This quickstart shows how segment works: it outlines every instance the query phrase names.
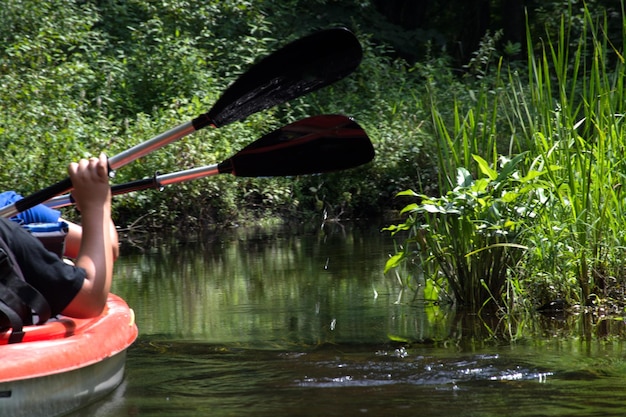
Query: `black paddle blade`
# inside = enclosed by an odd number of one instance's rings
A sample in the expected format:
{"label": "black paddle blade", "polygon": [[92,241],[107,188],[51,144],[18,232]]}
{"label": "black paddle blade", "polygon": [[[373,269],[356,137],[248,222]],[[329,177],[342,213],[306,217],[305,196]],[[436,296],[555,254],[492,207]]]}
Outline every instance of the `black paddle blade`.
{"label": "black paddle blade", "polygon": [[322,115],[300,120],[270,133],[246,147],[232,157],[218,165],[219,173],[230,173],[236,176],[248,177],[291,176],[342,170],[358,166],[371,161],[375,154],[371,141],[363,129],[351,119],[342,115]]}
{"label": "black paddle blade", "polygon": [[242,120],[252,114],[301,96],[331,84],[347,76],[357,68],[362,58],[362,48],[354,34],[346,28],[334,28],[317,32],[290,43],[258,62],[236,80],[222,95],[209,112],[192,120],[196,130],[210,124],[220,127],[233,122]]}

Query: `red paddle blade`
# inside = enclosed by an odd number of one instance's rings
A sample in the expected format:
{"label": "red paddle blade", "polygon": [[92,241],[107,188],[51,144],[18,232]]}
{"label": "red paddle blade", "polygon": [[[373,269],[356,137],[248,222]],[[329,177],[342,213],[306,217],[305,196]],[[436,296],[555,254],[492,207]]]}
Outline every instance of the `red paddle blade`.
{"label": "red paddle blade", "polygon": [[351,119],[342,115],[321,115],[298,121],[270,133],[246,147],[229,159],[218,165],[219,173],[230,173],[236,176],[250,177],[269,176],[288,176],[312,174],[349,169],[369,162],[374,158],[375,154],[371,141],[363,129]]}

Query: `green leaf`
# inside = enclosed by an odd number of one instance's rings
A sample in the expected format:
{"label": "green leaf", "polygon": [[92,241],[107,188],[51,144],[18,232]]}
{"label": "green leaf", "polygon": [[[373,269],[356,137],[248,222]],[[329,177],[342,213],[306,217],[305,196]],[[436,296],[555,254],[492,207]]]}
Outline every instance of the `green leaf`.
{"label": "green leaf", "polygon": [[401,336],[389,334],[388,335],[389,340],[393,342],[404,343],[409,343],[411,340],[407,338]]}
{"label": "green leaf", "polygon": [[384,271],[384,273],[386,273],[390,270],[396,267],[401,263],[405,256],[404,252],[403,252],[396,254],[389,258],[385,264]]}
{"label": "green leaf", "polygon": [[439,299],[439,287],[434,283],[432,279],[427,279],[425,283],[424,292],[424,297],[426,300],[430,300],[435,301]]}
{"label": "green leaf", "polygon": [[500,173],[497,177],[495,181],[501,182],[502,181],[515,171],[515,169],[519,163],[525,156],[527,152],[524,152],[517,155],[513,158],[509,160],[504,164]]}
{"label": "green leaf", "polygon": [[461,187],[468,187],[472,184],[474,180],[472,176],[468,170],[465,168],[461,167],[457,169],[457,185]]}
{"label": "green leaf", "polygon": [[418,204],[414,203],[413,203],[406,206],[401,210],[400,214],[404,214],[408,212],[413,212],[418,210],[419,206]]}
{"label": "green leaf", "polygon": [[545,171],[540,171],[532,170],[528,172],[528,174],[520,179],[520,182],[524,183],[529,182],[539,177],[544,174],[545,174]]}
{"label": "green leaf", "polygon": [[488,186],[489,186],[490,182],[487,178],[482,178],[477,180],[474,184],[471,190],[478,193],[482,193],[486,191]]}
{"label": "green leaf", "polygon": [[520,195],[516,192],[506,192],[502,195],[501,199],[503,202],[508,203],[515,201],[518,197]]}
{"label": "green leaf", "polygon": [[401,191],[396,194],[397,197],[402,196],[406,196],[417,197],[420,195],[411,190],[404,190],[406,191]]}
{"label": "green leaf", "polygon": [[475,161],[477,162],[482,173],[492,180],[495,180],[498,176],[497,172],[491,168],[490,167],[486,160],[485,160],[481,157],[479,155],[473,154],[472,156]]}

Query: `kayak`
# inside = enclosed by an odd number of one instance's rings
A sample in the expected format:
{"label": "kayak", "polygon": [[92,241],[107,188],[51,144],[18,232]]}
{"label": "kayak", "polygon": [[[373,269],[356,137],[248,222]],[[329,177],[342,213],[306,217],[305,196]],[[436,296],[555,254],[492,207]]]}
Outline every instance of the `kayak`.
{"label": "kayak", "polygon": [[38,326],[25,326],[23,342],[7,344],[10,331],[0,333],[0,416],[50,417],[65,414],[82,407],[110,393],[123,381],[127,348],[135,341],[138,332],[133,313],[124,300],[110,293],[103,315],[88,319],[78,319],[61,316]]}

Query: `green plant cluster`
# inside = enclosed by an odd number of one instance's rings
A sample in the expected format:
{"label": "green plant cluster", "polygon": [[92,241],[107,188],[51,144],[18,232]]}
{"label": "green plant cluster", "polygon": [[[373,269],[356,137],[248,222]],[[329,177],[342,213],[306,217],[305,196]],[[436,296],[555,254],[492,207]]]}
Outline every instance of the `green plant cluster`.
{"label": "green plant cluster", "polygon": [[473,311],[478,311],[490,301],[490,306],[506,307],[515,294],[517,287],[510,285],[509,272],[517,267],[528,247],[522,245],[525,232],[532,227],[535,219],[544,206],[543,198],[547,185],[538,180],[545,172],[531,170],[523,176],[518,167],[524,160],[526,154],[519,154],[512,159],[500,157],[500,171],[493,170],[484,159],[477,155],[472,155],[481,172],[481,178],[474,178],[468,170],[462,167],[457,169],[456,187],[441,197],[431,197],[407,191],[398,195],[418,198],[420,202],[407,205],[401,212],[410,214],[404,223],[385,228],[395,234],[406,230],[409,234],[401,249],[387,261],[385,272],[417,256],[424,275],[428,276],[431,290],[424,295],[432,300],[447,299]]}
{"label": "green plant cluster", "polygon": [[[401,193],[418,199],[403,210],[411,214],[402,222],[388,229],[402,237],[397,253],[388,261],[387,268],[410,265],[404,283],[423,273],[431,288],[442,288],[435,296],[449,296],[463,308],[477,312],[488,303],[510,313],[515,306],[535,307],[550,300],[561,299],[565,306],[577,304],[590,309],[600,305],[603,309],[621,314],[624,308],[624,265],[626,242],[623,224],[626,201],[622,192],[625,171],[623,114],[625,100],[623,51],[609,41],[606,19],[583,8],[576,20],[583,25],[574,27],[564,15],[557,32],[547,32],[535,49],[537,35],[527,31],[528,64],[526,74],[521,73],[519,63],[507,65],[503,55],[474,61],[481,64],[480,82],[457,83],[455,94],[433,82],[429,83],[433,128],[435,133],[440,197],[428,197],[429,193],[412,191]],[[493,45],[487,38],[483,45],[488,51],[478,51],[476,56],[487,56]],[[622,22],[626,20],[622,4]]]}

